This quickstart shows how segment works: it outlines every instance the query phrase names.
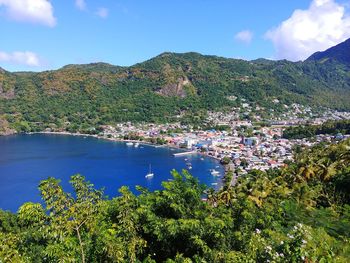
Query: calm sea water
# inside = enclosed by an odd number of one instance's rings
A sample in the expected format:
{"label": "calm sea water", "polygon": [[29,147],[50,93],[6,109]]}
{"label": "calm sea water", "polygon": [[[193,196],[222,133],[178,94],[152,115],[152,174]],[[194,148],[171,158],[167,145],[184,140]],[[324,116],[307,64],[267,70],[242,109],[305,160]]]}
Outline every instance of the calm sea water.
{"label": "calm sea water", "polygon": [[[111,197],[118,195],[118,189],[125,184],[136,194],[135,185],[141,185],[151,190],[162,189],[161,182],[172,178],[170,173],[171,169],[181,170],[186,168],[186,162],[191,162],[193,168],[189,171],[206,185],[215,187],[213,183],[220,183],[222,177],[215,177],[211,175],[209,170],[214,168],[223,174],[223,169],[216,160],[209,158],[202,160],[200,155],[195,155],[176,157],[172,154],[179,151],[165,147],[157,148],[146,145],[141,145],[137,148],[128,146],[121,142],[114,142],[88,137],[56,135],[19,135],[4,137],[0,137],[0,209],[15,211],[25,202],[41,202],[38,186],[40,181],[51,176],[60,179],[65,190],[72,191],[69,182],[70,176],[79,173],[83,175],[98,188],[105,187],[105,194]],[[152,171],[156,175],[151,179],[146,179],[145,176],[149,169],[149,164],[152,164]]]}

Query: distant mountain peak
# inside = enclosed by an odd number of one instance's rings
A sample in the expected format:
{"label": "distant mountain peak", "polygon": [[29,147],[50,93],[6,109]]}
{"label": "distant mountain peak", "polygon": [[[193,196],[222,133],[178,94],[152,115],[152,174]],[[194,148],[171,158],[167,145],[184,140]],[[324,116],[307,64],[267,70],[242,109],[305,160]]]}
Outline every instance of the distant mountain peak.
{"label": "distant mountain peak", "polygon": [[320,63],[324,63],[328,61],[336,61],[349,67],[350,67],[350,38],[345,41],[324,51],[317,52],[310,56],[306,61],[316,61]]}

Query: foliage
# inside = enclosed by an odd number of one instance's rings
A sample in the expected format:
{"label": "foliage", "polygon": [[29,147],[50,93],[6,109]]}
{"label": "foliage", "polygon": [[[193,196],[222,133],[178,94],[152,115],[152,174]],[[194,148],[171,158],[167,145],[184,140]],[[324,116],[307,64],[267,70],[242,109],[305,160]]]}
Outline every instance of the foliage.
{"label": "foliage", "polygon": [[230,157],[224,156],[226,157],[223,157],[220,161],[220,163],[224,165],[228,165],[231,161]]}
{"label": "foliage", "polygon": [[321,125],[310,125],[291,127],[286,128],[283,133],[283,137],[287,139],[296,139],[309,138],[322,134],[337,135],[338,133],[343,134],[349,134],[350,132],[350,120],[342,120],[340,121],[328,121],[324,123]]}
{"label": "foliage", "polygon": [[[202,126],[207,110],[220,110],[234,106],[240,106],[241,100],[280,112],[285,110],[283,105],[297,103],[317,107],[321,106],[344,110],[350,110],[350,98],[349,73],[335,61],[331,63],[319,63],[312,61],[294,63],[286,61],[247,61],[200,55],[196,53],[177,54],[173,53],[164,53],[148,61],[129,67],[119,67],[101,63],[85,65],[69,65],[58,70],[35,73],[29,72],[12,73],[4,71],[0,71],[0,115],[8,121],[13,128],[20,132],[37,131],[48,129],[78,131],[89,131],[102,125],[128,121],[161,123],[181,120],[184,124],[189,123]],[[183,89],[182,96],[166,95],[161,91],[165,88],[176,89],[171,94]],[[228,100],[232,96],[238,97],[236,101]],[[272,103],[273,99],[278,99],[280,103]],[[184,80],[190,83],[182,84]],[[221,129],[226,127],[215,127]]]}
{"label": "foliage", "polygon": [[52,178],[42,181],[39,187],[44,204],[25,203],[16,214],[0,211],[0,261],[9,262],[348,262],[350,257],[350,185],[350,140],[335,144],[319,145],[296,154],[295,161],[285,168],[266,171],[252,171],[246,175],[238,178],[234,187],[232,183],[233,171],[228,172],[220,190],[207,189],[185,170],[181,174],[172,170],[173,180],[163,183],[163,189],[151,192],[144,188],[137,187],[140,194],[136,196],[126,186],[119,189],[120,195],[110,200],[104,198],[102,191],[96,189],[80,175],[72,176],[71,183],[74,190],[74,194],[64,192],[58,181]]}

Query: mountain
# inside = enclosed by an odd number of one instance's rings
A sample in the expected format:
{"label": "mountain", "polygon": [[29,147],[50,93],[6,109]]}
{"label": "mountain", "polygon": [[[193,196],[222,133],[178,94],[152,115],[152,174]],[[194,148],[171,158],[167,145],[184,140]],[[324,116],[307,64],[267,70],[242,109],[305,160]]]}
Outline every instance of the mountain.
{"label": "mountain", "polygon": [[116,66],[112,65],[108,63],[104,63],[100,62],[99,63],[81,64],[73,64],[67,65],[62,68],[62,70],[66,70],[73,69],[86,71],[95,72],[112,72],[110,73],[116,72],[123,68],[124,67]]}
{"label": "mountain", "polygon": [[[86,128],[103,124],[128,121],[165,122],[180,120],[200,123],[207,110],[221,110],[240,105],[245,101],[255,107],[259,106],[275,112],[283,112],[285,104],[297,103],[317,107],[327,107],[340,110],[350,110],[350,77],[349,70],[337,60],[333,59],[324,64],[311,58],[304,62],[276,61],[261,59],[249,61],[212,56],[205,56],[194,52],[181,54],[166,52],[147,61],[128,67],[115,66],[105,63],[96,63],[84,65],[68,65],[60,69],[41,72],[25,72],[13,73],[0,70],[0,117],[7,120],[11,127],[20,130],[33,130],[36,124],[46,127],[63,127],[69,124],[75,128]],[[279,104],[274,103],[278,98]],[[238,98],[232,101],[233,96]]]}
{"label": "mountain", "polygon": [[350,67],[350,38],[345,41],[341,43],[322,52],[317,52],[310,56],[307,60],[308,61],[317,61],[321,63],[329,62],[330,61],[334,61],[343,64],[348,67]]}

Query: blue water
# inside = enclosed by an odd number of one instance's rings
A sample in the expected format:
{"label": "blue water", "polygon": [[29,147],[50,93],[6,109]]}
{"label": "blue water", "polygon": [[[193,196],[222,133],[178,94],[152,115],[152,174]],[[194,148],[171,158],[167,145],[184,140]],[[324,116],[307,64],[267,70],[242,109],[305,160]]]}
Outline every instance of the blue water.
{"label": "blue water", "polygon": [[[72,190],[69,184],[70,176],[79,173],[83,175],[98,188],[105,187],[105,194],[110,197],[118,195],[118,189],[125,184],[136,194],[135,185],[141,185],[151,190],[162,189],[161,182],[172,178],[170,172],[173,168],[179,171],[186,168],[185,157],[192,165],[191,175],[197,176],[200,182],[210,186],[214,183],[220,183],[222,177],[213,177],[208,170],[214,168],[223,174],[223,169],[216,160],[205,157],[203,161],[200,155],[195,155],[176,157],[172,154],[179,151],[163,147],[157,148],[152,146],[140,144],[139,148],[131,147],[122,142],[115,142],[89,137],[85,137],[57,135],[20,135],[0,137],[0,208],[15,212],[24,202],[41,202],[40,194],[38,190],[38,185],[40,181],[51,176],[61,180],[63,188],[67,191]],[[152,164],[152,171],[156,175],[151,179],[146,179],[145,176],[149,169],[149,164]]]}

